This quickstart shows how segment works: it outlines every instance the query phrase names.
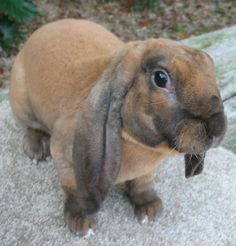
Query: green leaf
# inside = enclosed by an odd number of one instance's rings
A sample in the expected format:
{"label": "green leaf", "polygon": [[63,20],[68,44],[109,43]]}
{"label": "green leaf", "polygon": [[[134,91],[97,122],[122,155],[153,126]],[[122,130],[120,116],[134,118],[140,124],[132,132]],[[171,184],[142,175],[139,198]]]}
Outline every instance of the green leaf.
{"label": "green leaf", "polygon": [[20,23],[27,23],[31,21],[33,16],[33,14],[41,14],[40,12],[34,4],[28,0],[1,0],[0,3],[0,12],[2,12],[8,16],[9,16],[10,19]]}
{"label": "green leaf", "polygon": [[15,23],[14,22],[9,20],[5,17],[6,18],[0,18],[0,46],[8,53],[10,53],[17,50],[17,47],[21,40],[23,36],[23,33],[18,31],[19,26]]}
{"label": "green leaf", "polygon": [[23,4],[22,2],[24,8],[33,14],[42,15],[43,15],[43,12],[38,9],[36,5],[31,2],[24,1]]}
{"label": "green leaf", "polygon": [[17,47],[21,41],[25,33],[19,31],[19,27],[20,27],[19,23],[27,23],[31,21],[34,15],[42,15],[42,13],[37,7],[31,0],[0,0],[0,47],[8,53],[10,53],[17,50]]}

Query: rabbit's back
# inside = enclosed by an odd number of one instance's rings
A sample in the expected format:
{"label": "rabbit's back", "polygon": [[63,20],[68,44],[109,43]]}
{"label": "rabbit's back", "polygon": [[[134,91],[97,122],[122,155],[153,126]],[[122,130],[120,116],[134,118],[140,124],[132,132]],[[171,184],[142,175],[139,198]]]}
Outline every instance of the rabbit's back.
{"label": "rabbit's back", "polygon": [[[101,74],[110,61],[110,57],[113,52],[123,44],[117,37],[99,25],[88,21],[71,19],[57,21],[46,25],[36,31],[29,39],[22,50],[19,55],[23,58],[14,66],[14,72],[16,75],[11,81],[12,101],[16,98],[28,97],[27,103],[30,103],[30,107],[37,118],[41,121],[50,129],[56,119],[61,114],[75,106],[76,101],[81,105],[83,100],[89,92],[93,84]],[[17,96],[21,92],[17,82],[17,74],[22,73],[22,68],[24,75],[24,85],[28,95]],[[18,101],[13,104],[23,104]]]}

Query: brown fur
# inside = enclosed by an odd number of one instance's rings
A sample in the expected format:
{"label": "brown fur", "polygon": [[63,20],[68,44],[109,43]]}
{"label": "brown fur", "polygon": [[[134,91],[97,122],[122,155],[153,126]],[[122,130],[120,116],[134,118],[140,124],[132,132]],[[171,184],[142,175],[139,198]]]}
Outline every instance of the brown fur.
{"label": "brown fur", "polygon": [[149,174],[147,175],[146,175],[141,178],[130,181],[128,181],[126,185],[128,189],[127,194],[130,199],[131,202],[134,206],[134,211],[139,220],[143,221],[147,215],[148,218],[154,219],[157,214],[161,212],[162,208],[162,203],[159,197],[157,196],[152,183],[155,176],[154,174]]}
{"label": "brown fur", "polygon": [[[154,193],[148,182],[144,182],[149,173],[153,173],[164,158],[179,152],[194,154],[207,151],[212,145],[214,138],[222,138],[226,125],[221,98],[215,82],[214,67],[211,59],[203,52],[185,47],[175,42],[165,39],[152,39],[143,41],[124,43],[101,26],[85,20],[63,20],[46,25],[38,30],[32,35],[16,58],[12,72],[10,88],[10,102],[16,119],[26,128],[26,154],[32,158],[43,159],[49,153],[38,136],[50,136],[50,151],[57,168],[66,197],[64,215],[72,231],[85,234],[89,228],[94,226],[93,214],[97,211],[111,186],[115,184],[133,180],[129,185],[131,201],[135,204],[137,217],[142,218],[146,215],[152,217],[160,208],[161,201]],[[170,93],[156,87],[152,81],[153,72],[163,67],[169,74],[174,91]],[[191,158],[186,158],[189,170],[192,175],[198,174],[190,171],[200,165],[196,158],[191,164]],[[220,126],[216,128],[216,120]],[[140,193],[141,186],[145,190]]]}

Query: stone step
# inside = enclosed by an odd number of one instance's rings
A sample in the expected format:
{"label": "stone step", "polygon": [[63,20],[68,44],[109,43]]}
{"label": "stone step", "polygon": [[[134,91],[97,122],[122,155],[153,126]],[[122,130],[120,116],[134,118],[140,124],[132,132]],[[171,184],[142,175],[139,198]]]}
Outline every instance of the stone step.
{"label": "stone step", "polygon": [[8,99],[8,90],[4,89],[5,90],[0,90],[0,103],[3,101]]}

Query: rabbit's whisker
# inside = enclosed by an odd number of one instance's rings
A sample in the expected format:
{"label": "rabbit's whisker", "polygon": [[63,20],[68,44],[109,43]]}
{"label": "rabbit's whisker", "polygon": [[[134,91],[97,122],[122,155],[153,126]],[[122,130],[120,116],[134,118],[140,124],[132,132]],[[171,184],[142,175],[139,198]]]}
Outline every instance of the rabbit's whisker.
{"label": "rabbit's whisker", "polygon": [[163,101],[151,102],[145,102],[146,105],[159,105],[165,103],[164,99]]}
{"label": "rabbit's whisker", "polygon": [[172,148],[168,153],[168,155],[170,155],[175,151],[177,151],[176,147]]}

